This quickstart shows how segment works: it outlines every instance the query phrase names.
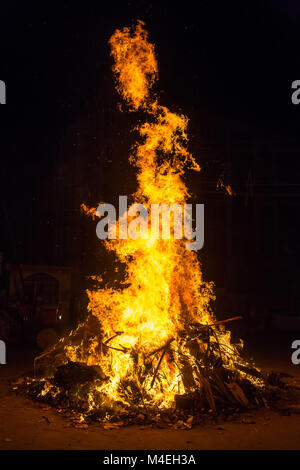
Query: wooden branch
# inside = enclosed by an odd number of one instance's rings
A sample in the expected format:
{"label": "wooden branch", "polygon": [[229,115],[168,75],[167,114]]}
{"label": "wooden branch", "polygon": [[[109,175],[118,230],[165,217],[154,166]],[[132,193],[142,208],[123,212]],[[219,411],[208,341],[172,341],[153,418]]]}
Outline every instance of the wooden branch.
{"label": "wooden branch", "polygon": [[198,367],[196,371],[197,374],[201,384],[202,384],[204,392],[204,394],[208,403],[210,407],[213,411],[216,411],[216,407],[215,402],[210,383],[208,376]]}
{"label": "wooden branch", "polygon": [[118,332],[112,336],[106,340],[105,340],[103,344],[106,345],[113,339],[118,336],[124,333],[125,332]]}
{"label": "wooden branch", "polygon": [[108,344],[102,343],[103,347],[106,348],[118,351],[125,353],[127,353],[128,350],[124,347],[121,348],[123,349],[113,347],[111,346],[106,345]]}
{"label": "wooden branch", "polygon": [[159,360],[158,364],[154,373],[154,375],[151,383],[150,390],[153,387],[158,371],[162,361],[166,352],[166,346],[165,349],[164,349],[162,354]]}
{"label": "wooden branch", "polygon": [[162,347],[154,351],[146,357],[149,357],[161,351],[161,350],[163,351],[156,368],[154,373],[150,388],[150,390],[153,386],[158,372],[159,368],[167,350],[170,345],[175,339],[176,338],[170,338]]}
{"label": "wooden branch", "polygon": [[116,334],[115,334],[102,343],[102,345],[105,349],[106,348],[118,351],[125,353],[127,352],[127,348],[121,346],[122,349],[110,346],[108,346],[108,342],[110,342],[110,341],[118,336],[123,334],[125,332],[116,332]]}
{"label": "wooden branch", "polygon": [[146,358],[148,358],[157,353],[163,350],[164,349],[166,349],[175,339],[176,338],[172,338],[170,339],[161,347],[155,350],[146,356]]}
{"label": "wooden branch", "polygon": [[244,318],[241,316],[237,316],[235,317],[234,317],[227,319],[215,322],[216,323],[202,325],[196,326],[196,328],[194,329],[198,330],[205,329],[205,328],[217,326],[225,323]]}

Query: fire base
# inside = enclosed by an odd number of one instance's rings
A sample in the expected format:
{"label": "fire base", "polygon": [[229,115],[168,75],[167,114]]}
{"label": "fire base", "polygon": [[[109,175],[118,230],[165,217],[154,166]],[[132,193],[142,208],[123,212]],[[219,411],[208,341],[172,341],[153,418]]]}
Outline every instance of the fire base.
{"label": "fire base", "polygon": [[[138,366],[135,374],[123,377],[117,387],[117,397],[111,395],[111,378],[103,373],[100,355],[98,364],[88,365],[87,354],[91,345],[95,346],[95,331],[101,331],[98,320],[91,314],[85,323],[81,325],[70,335],[62,340],[35,360],[35,378],[22,378],[14,387],[14,391],[23,393],[32,398],[50,405],[81,421],[121,422],[127,424],[144,422],[149,423],[155,422],[172,423],[172,419],[178,422],[178,416],[185,417],[183,427],[188,428],[194,423],[203,421],[206,417],[217,416],[225,417],[240,411],[245,411],[259,407],[272,407],[286,391],[285,379],[289,377],[288,374],[265,373],[259,370],[243,356],[242,351],[237,348],[227,351],[227,358],[219,341],[212,341],[218,326],[192,325],[188,335],[185,330],[184,338],[171,339],[159,349],[152,353],[150,363],[146,357],[144,367]],[[163,397],[163,383],[160,368],[165,355],[175,348],[174,343],[181,344],[181,353],[177,354],[182,383],[184,388],[183,394],[174,392],[172,401],[167,404],[164,400],[156,401],[151,393],[154,387]],[[103,355],[108,353],[108,345],[99,334],[97,344]],[[70,352],[76,348],[76,361],[70,359]],[[205,346],[200,351],[199,342]],[[226,366],[230,358],[230,367]]]}

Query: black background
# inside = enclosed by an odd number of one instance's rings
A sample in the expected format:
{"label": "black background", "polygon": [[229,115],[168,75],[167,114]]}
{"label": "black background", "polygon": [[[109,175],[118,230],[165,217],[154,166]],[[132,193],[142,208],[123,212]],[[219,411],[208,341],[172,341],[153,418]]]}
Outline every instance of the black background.
{"label": "black background", "polygon": [[[280,292],[287,304],[298,289],[300,252],[298,239],[299,195],[299,135],[300,107],[291,103],[291,83],[300,78],[300,4],[295,0],[249,1],[121,2],[28,2],[0,0],[0,77],[7,85],[7,104],[0,107],[1,203],[1,247],[8,262],[61,264],[79,267],[82,273],[100,272],[106,262],[95,234],[95,224],[80,214],[80,203],[95,204],[100,201],[113,202],[119,194],[129,194],[135,190],[135,176],[127,161],[135,137],[131,131],[139,116],[118,111],[119,98],[114,88],[108,40],[115,29],[134,24],[138,18],[146,22],[150,41],[154,43],[159,65],[159,81],[156,87],[162,103],[189,116],[190,148],[203,168],[199,175],[187,174],[187,180],[197,201],[205,203],[205,247],[200,254],[206,279],[215,281],[217,286],[252,296],[259,294],[267,296]],[[225,184],[231,184],[236,196],[229,198],[223,191],[216,191],[216,184],[222,174]]]}

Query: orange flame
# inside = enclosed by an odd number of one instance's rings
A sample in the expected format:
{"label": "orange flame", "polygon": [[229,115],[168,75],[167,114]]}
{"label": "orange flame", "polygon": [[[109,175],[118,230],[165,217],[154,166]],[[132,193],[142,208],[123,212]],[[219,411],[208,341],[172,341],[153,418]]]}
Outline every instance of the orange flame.
{"label": "orange flame", "polygon": [[[101,322],[105,345],[100,355],[91,346],[86,362],[90,364],[99,364],[110,379],[101,389],[111,399],[125,401],[120,389],[121,382],[127,380],[146,391],[146,400],[162,407],[170,405],[176,393],[183,393],[187,390],[182,379],[179,356],[179,352],[191,358],[190,352],[182,340],[182,335],[189,325],[195,322],[202,325],[214,323],[214,319],[209,305],[214,296],[212,283],[204,282],[200,265],[195,252],[185,250],[185,241],[174,239],[153,239],[150,233],[145,238],[108,240],[104,242],[108,250],[112,250],[120,261],[126,265],[126,274],[123,290],[101,287],[89,292],[89,309]],[[137,190],[134,196],[136,202],[142,202],[148,209],[152,203],[183,204],[189,196],[189,192],[182,178],[185,168],[191,168],[199,172],[200,168],[186,147],[188,119],[169,110],[151,96],[151,88],[158,76],[158,69],[153,46],[148,40],[143,22],[139,21],[135,29],[124,28],[115,32],[109,41],[115,63],[113,68],[117,81],[117,89],[132,111],[142,109],[148,113],[149,119],[138,127],[140,138],[131,157],[131,161],[137,168]],[[220,326],[211,341],[218,341],[234,352],[230,340],[230,333]],[[234,368],[234,354],[224,355],[225,366]],[[159,356],[154,352],[162,349],[168,343],[168,353]],[[70,348],[68,352],[71,359],[77,360],[76,349]],[[147,371],[156,369],[157,373],[153,380],[153,373],[147,375]],[[95,211],[83,207],[90,215],[95,215]],[[138,371],[144,369],[143,376],[137,377]],[[206,347],[199,341],[200,350]]]}
{"label": "orange flame", "polygon": [[113,70],[118,80],[117,89],[124,99],[129,104],[136,110],[140,107],[148,106],[146,102],[150,94],[150,89],[158,76],[158,69],[154,51],[154,46],[148,42],[147,38],[148,34],[143,28],[144,22],[138,21],[136,28],[132,35],[129,28],[125,28],[121,31],[117,29],[109,41],[112,49],[111,53],[115,61],[115,65],[113,66]]}

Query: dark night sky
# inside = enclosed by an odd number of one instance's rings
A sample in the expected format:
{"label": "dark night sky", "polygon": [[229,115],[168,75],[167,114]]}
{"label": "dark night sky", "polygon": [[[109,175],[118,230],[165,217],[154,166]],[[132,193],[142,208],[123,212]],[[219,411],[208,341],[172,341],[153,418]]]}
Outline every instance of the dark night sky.
{"label": "dark night sky", "polygon": [[[0,117],[1,133],[1,199],[9,217],[10,233],[2,213],[1,245],[11,255],[11,232],[21,261],[52,262],[35,249],[37,241],[46,247],[55,244],[53,229],[47,230],[47,223],[54,226],[63,222],[55,219],[55,200],[60,169],[66,164],[72,167],[74,148],[74,129],[82,132],[81,143],[84,152],[77,151],[76,158],[85,160],[81,197],[88,202],[97,202],[103,196],[92,174],[102,171],[101,131],[108,125],[112,134],[118,131],[113,126],[122,128],[125,136],[134,120],[131,116],[117,116],[118,96],[114,90],[107,42],[114,29],[131,25],[138,19],[144,20],[158,57],[160,78],[156,91],[160,92],[163,103],[188,115],[191,120],[191,143],[200,141],[204,148],[213,137],[222,146],[222,133],[239,131],[241,126],[245,135],[298,143],[300,108],[291,104],[291,82],[300,78],[300,4],[297,0],[250,1],[220,1],[150,2],[146,1],[114,2],[28,2],[0,0],[0,79],[5,80],[7,87],[7,105],[1,107]],[[297,181],[300,173],[298,159],[287,162],[286,180],[289,184]],[[116,139],[115,159],[116,177],[121,164],[117,159],[121,148]],[[217,158],[209,163],[221,173],[222,159]],[[247,171],[247,162],[233,161],[232,165],[239,164],[242,173]],[[35,236],[30,240],[29,232],[25,226],[35,227]],[[123,147],[125,153],[132,143],[129,136]],[[265,167],[270,164],[266,155]],[[65,264],[71,260],[60,258]],[[63,198],[63,193],[58,193],[57,198]],[[54,213],[48,222],[48,213]]]}

